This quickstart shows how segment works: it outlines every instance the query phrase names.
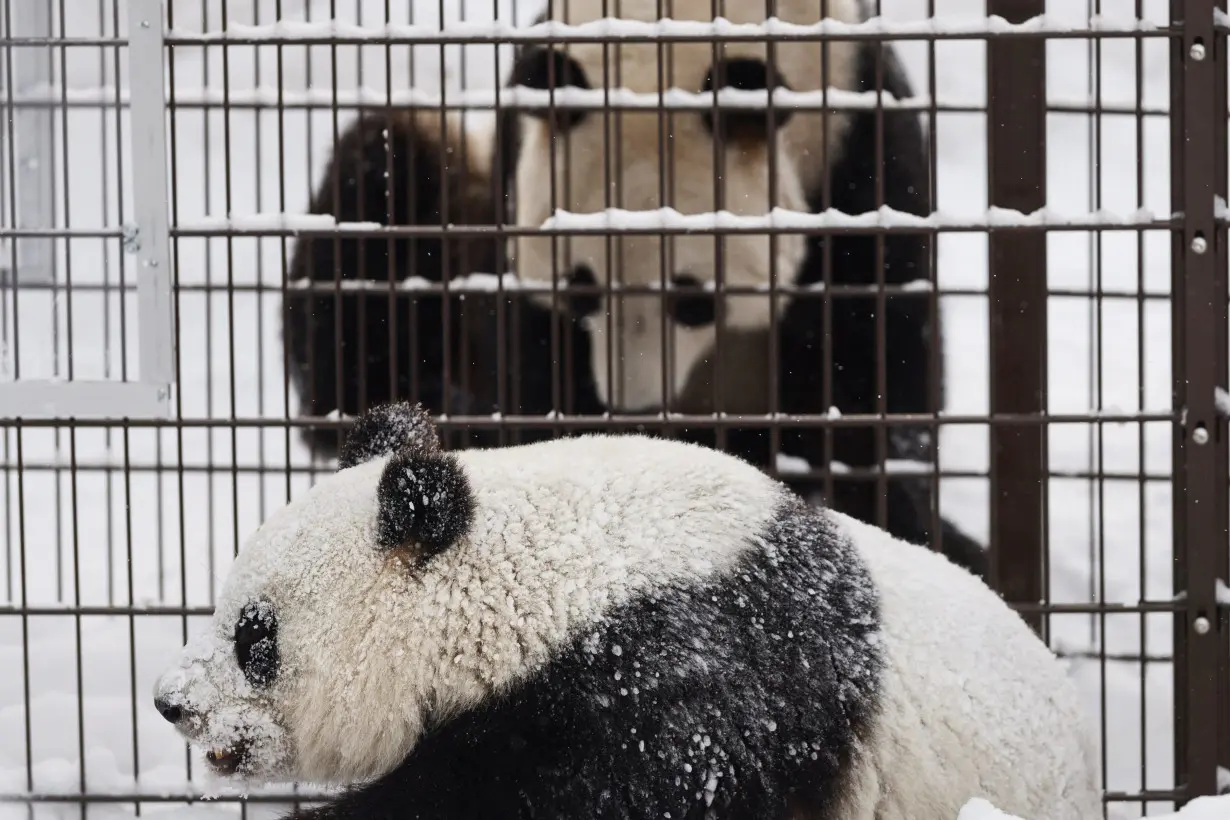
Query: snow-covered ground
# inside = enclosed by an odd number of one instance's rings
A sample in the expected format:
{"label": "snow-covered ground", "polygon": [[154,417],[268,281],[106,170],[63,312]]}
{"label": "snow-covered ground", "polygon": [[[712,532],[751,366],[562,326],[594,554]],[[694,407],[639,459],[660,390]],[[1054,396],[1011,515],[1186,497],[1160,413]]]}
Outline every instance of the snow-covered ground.
{"label": "snow-covered ground", "polygon": [[[0,603],[208,606],[237,543],[274,507],[312,482],[305,451],[280,430],[196,428],[159,431],[45,431],[7,432],[5,463],[27,468],[6,470],[4,515],[8,545],[0,569]],[[178,617],[19,617],[0,611],[0,793],[140,792],[153,796],[207,788],[168,725],[150,707],[152,675],[182,644],[185,621]],[[1158,425],[1052,426],[1048,440],[1051,469],[1075,475],[1050,482],[1051,591],[1055,601],[1165,599],[1171,590],[1170,428]],[[1169,401],[1169,304],[1163,299],[1136,300],[1139,290],[1161,296],[1169,291],[1169,237],[1126,231],[1101,237],[1069,232],[1050,237],[1050,286],[1065,289],[1103,288],[1132,298],[1053,298],[1050,311],[1050,411],[1166,409]],[[278,285],[283,251],[277,239],[179,241],[176,263],[181,283],[199,288],[180,294],[180,398],[184,417],[282,417],[285,413],[276,295],[242,291],[205,296],[200,285]],[[176,220],[303,209],[335,132],[330,113],[264,112],[177,110],[172,121]],[[1134,116],[1106,116],[1094,127],[1086,115],[1050,115],[1048,204],[1064,212],[1169,210],[1169,132],[1165,117],[1146,117],[1138,146]],[[1105,742],[1107,787],[1115,792],[1172,787],[1172,673],[1169,663],[1075,660],[1071,666]],[[175,87],[183,93],[271,89],[385,88],[384,46],[337,48],[335,76],[331,48],[262,47],[179,48],[173,58]],[[67,138],[68,224],[79,228],[115,226],[132,217],[126,118],[118,136],[115,114],[77,109],[56,132],[58,153]],[[113,378],[136,361],[135,298],[124,299],[127,333],[121,333],[121,299],[81,290],[71,300],[75,377]],[[948,213],[979,219],[986,207],[985,115],[953,112],[938,117],[939,207]],[[988,401],[987,300],[981,296],[944,297],[951,412],[985,413]],[[1100,621],[1083,615],[1053,618],[1055,645],[1072,652],[1168,655],[1170,617],[1119,615]],[[20,370],[25,377],[65,374],[68,299],[22,292]],[[985,46],[976,40],[937,45],[935,94],[941,103],[985,104]],[[224,23],[274,21],[275,0],[172,0],[177,30],[218,30]],[[1052,100],[1071,103],[1092,97],[1090,44],[1072,39],[1049,43],[1049,87]],[[986,237],[968,233],[941,236],[940,286],[986,288]],[[1137,43],[1123,38],[1099,46],[1103,102],[1135,105]],[[118,241],[80,239],[68,244],[73,283],[118,283],[123,260]],[[282,0],[281,18],[382,23],[386,0],[324,1]],[[988,486],[982,479],[948,479],[941,494],[945,511],[981,538],[988,532]],[[494,77],[492,46],[444,49],[442,74],[449,89],[490,85]],[[127,82],[111,54],[81,47],[66,52],[67,85],[79,90]],[[968,425],[943,430],[943,464],[948,470],[987,470],[987,429]],[[405,47],[392,49],[392,88],[433,88],[441,76],[441,49],[420,46],[411,62]],[[443,0],[448,20],[511,19],[529,21],[541,3],[534,0]],[[1140,44],[1143,106],[1163,109],[1168,103],[1167,46],[1156,38]],[[112,0],[65,0],[65,28],[70,37],[115,33]],[[392,4],[394,21],[438,25],[441,1]],[[927,94],[928,46],[908,41],[901,48],[919,94]],[[979,0],[934,0],[937,17],[968,22],[986,13]],[[1094,2],[1051,0],[1047,12],[1062,22],[1084,23]],[[883,11],[893,21],[927,16],[927,0],[886,0]],[[37,817],[76,816],[80,808],[71,802],[38,804]],[[1133,0],[1102,0],[1100,14],[1130,19]],[[233,805],[217,803],[187,810],[196,817],[233,815]],[[132,816],[131,803],[90,808],[91,816]],[[1168,3],[1146,0],[1145,19],[1164,24]],[[1099,468],[1111,474],[1153,476],[1090,482]],[[0,363],[9,379],[14,359],[9,337]],[[0,815],[26,816],[26,808],[0,802]],[[252,805],[250,816],[268,816],[284,806]],[[77,476],[46,469],[75,461]],[[1169,804],[1151,804],[1148,814],[1168,814]],[[1140,816],[1140,807],[1121,806],[1121,817]],[[1144,156],[1143,191],[1133,171]],[[124,178],[122,212],[115,180]]]}

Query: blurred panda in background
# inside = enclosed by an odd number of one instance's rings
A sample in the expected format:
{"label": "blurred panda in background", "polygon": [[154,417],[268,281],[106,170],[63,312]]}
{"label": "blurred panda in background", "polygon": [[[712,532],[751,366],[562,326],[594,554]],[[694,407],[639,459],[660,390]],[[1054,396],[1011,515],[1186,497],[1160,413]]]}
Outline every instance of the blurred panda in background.
{"label": "blurred panda in background", "polygon": [[[393,398],[420,401],[434,412],[455,415],[646,414],[646,433],[662,411],[690,415],[827,414],[929,414],[943,409],[942,337],[927,286],[891,296],[874,295],[874,286],[934,282],[926,234],[666,234],[593,232],[582,236],[520,235],[503,246],[495,236],[416,239],[301,239],[294,250],[283,326],[291,374],[304,416],[353,415]],[[312,202],[311,213],[331,213],[340,221],[408,225],[509,225],[536,229],[559,211],[589,215],[613,208],[762,216],[772,210],[861,214],[885,206],[924,217],[932,211],[927,138],[917,111],[870,107],[826,111],[775,103],[770,109],[616,110],[570,105],[564,93],[551,108],[504,108],[482,129],[434,110],[373,112],[359,118],[343,136]],[[912,87],[892,45],[856,40],[699,42],[565,42],[519,46],[506,85],[542,90],[623,88],[651,96],[670,88],[706,93],[723,89],[886,92],[886,103],[912,97]],[[667,434],[721,448],[768,470],[787,461],[837,471],[830,483],[804,475],[782,475],[800,493],[831,485],[826,504],[914,543],[933,542],[954,562],[985,576],[986,551],[944,517],[934,533],[933,441],[927,429],[896,425],[880,437],[875,427],[781,428],[776,451],[768,427],[674,428]],[[859,0],[775,0],[775,17],[787,24],[810,25],[827,17],[856,24],[869,12]],[[533,291],[441,296],[406,286],[510,269]],[[549,19],[576,26],[614,14],[608,0],[553,0]],[[546,425],[501,436],[492,428],[453,435],[449,446],[487,446],[552,436]],[[711,22],[714,0],[669,0],[661,17]],[[735,24],[764,23],[764,4],[726,1],[717,13]],[[620,0],[620,19],[658,21],[659,0]],[[336,454],[337,430],[307,430],[307,441],[320,456]],[[883,460],[920,468],[880,481],[845,470],[873,470]],[[868,295],[823,294],[829,286],[870,286]],[[770,283],[805,291],[767,296]],[[328,287],[338,278],[376,284]],[[742,291],[715,299],[718,286]]]}

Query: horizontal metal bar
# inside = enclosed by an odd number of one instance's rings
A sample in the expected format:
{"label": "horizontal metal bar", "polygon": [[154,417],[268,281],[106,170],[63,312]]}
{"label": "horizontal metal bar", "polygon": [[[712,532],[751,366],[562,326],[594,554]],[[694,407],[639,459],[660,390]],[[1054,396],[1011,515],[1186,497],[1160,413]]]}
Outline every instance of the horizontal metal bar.
{"label": "horizontal metal bar", "polygon": [[[263,225],[259,226],[230,225],[171,227],[171,238],[293,238],[305,236],[323,239],[405,239],[492,238],[530,236],[609,236],[614,230],[623,235],[651,236],[712,235],[931,235],[951,233],[1038,232],[1092,232],[1097,233],[1167,231],[1183,228],[1184,218],[1179,214],[1172,217],[1142,223],[1118,224],[1082,220],[1055,224],[991,224],[975,222],[935,226],[915,225],[737,226],[657,226],[575,227],[569,228],[486,225],[427,225],[380,227],[368,225],[361,228],[333,225],[316,227]],[[124,239],[123,228],[0,228],[0,239],[47,237],[63,239]],[[1220,226],[1230,225],[1230,219],[1223,217],[1215,221]]]}
{"label": "horizontal metal bar", "polygon": [[[150,473],[182,472],[190,474],[286,475],[313,475],[321,473],[321,466],[308,464],[193,463],[107,462],[81,458],[74,464],[26,459],[19,464],[11,458],[0,462],[0,468],[32,472],[85,473],[111,472]],[[915,477],[963,479],[986,479],[990,477],[990,470],[958,469],[894,469],[891,465],[883,472],[874,466],[808,470],[804,471],[777,470],[769,472],[784,479],[823,479],[830,475],[845,481],[872,480],[882,475],[900,479]],[[1158,483],[1171,481],[1172,476],[1164,473],[1132,472],[1117,470],[1053,470],[1047,473],[1047,478],[1063,480],[1094,480],[1107,482]]]}
{"label": "horizontal metal bar", "polygon": [[1056,615],[1066,615],[1103,614],[1110,615],[1156,613],[1164,614],[1185,612],[1188,607],[1184,600],[1172,601],[1141,601],[1134,604],[1109,602],[1101,603],[1057,603],[1007,602],[1008,607],[1020,613],[1038,613]]}
{"label": "horizontal metal bar", "polygon": [[98,238],[105,239],[109,238],[122,239],[124,235],[123,228],[86,228],[65,227],[61,228],[0,228],[0,238],[33,238],[86,239]]}
{"label": "horizontal metal bar", "polygon": [[[0,616],[51,617],[133,617],[152,616],[171,617],[195,616],[208,617],[214,613],[211,607],[191,607],[160,605],[140,606],[74,606],[66,604],[62,606],[50,605],[36,605],[25,607],[14,605],[0,605]],[[1010,602],[1007,606],[1019,612],[1062,615],[1105,614],[1109,615],[1132,614],[1163,614],[1184,612],[1187,608],[1186,602],[1182,599],[1171,601],[1157,601],[1086,603],[1050,603]]]}
{"label": "horizontal metal bar", "polygon": [[[1147,422],[1174,422],[1180,418],[1176,411],[1149,411],[1138,413],[1071,413],[1047,415],[1020,414],[964,415],[898,414],[883,417],[873,414],[852,414],[834,418],[826,415],[727,415],[716,417],[707,415],[635,416],[613,415],[571,416],[560,414],[545,416],[502,415],[436,417],[435,424],[445,430],[467,427],[486,429],[562,429],[587,427],[669,429],[688,427],[719,428],[746,427],[867,427],[922,424],[940,426],[958,425],[1087,424],[1097,423],[1108,425]],[[354,420],[315,416],[300,416],[295,418],[205,417],[159,420],[132,417],[123,424],[85,417],[73,420],[30,418],[21,421],[22,426],[33,427],[75,426],[80,427],[99,427],[112,426],[174,428],[256,428],[277,429],[306,427],[344,429]],[[13,425],[0,415],[0,427]]]}
{"label": "horizontal metal bar", "polygon": [[1104,802],[1171,802],[1185,800],[1187,796],[1186,789],[1181,787],[1171,790],[1146,790],[1139,792],[1107,791],[1103,795]]}
{"label": "horizontal metal bar", "polygon": [[[348,111],[372,110],[372,104],[350,101],[324,102],[289,99],[284,100],[250,100],[246,99],[188,100],[175,96],[167,100],[168,108],[189,111],[216,111],[221,110],[266,112],[285,111]],[[18,110],[40,108],[111,111],[130,107],[128,99],[58,99],[16,98],[11,101],[0,99],[0,110]],[[1102,105],[1067,103],[1047,104],[1047,113],[1060,114],[1136,117],[1164,117],[1169,115],[1168,110],[1155,106],[1137,107],[1127,103],[1107,103]],[[985,114],[986,105],[971,103],[940,103],[933,106],[921,103],[916,106],[895,106],[889,110],[915,110],[920,112]],[[826,106],[792,106],[795,111],[843,111],[863,109],[831,104]],[[432,107],[450,111],[490,110],[490,108],[452,102]],[[631,110],[612,101],[611,110]],[[515,107],[501,104],[501,109],[506,110]]]}
{"label": "horizontal metal bar", "polygon": [[[381,293],[444,293],[443,285],[422,280],[410,287],[402,280],[393,282],[368,280],[332,280],[289,285],[230,282],[222,283],[199,282],[176,284],[178,293],[211,294],[219,295],[233,293],[254,294],[316,293],[334,294],[340,289],[343,294],[361,291]],[[1050,287],[1046,292],[1051,298],[1114,300],[1169,301],[1172,295],[1162,291],[1099,290],[1075,287]],[[972,287],[930,287],[929,281],[926,287],[919,285],[885,285],[882,291],[887,296],[928,298],[933,294],[940,297],[988,297],[988,290]],[[792,289],[801,294],[821,292],[836,297],[862,297],[878,295],[881,289],[876,286],[835,284],[823,291],[809,290],[805,287]],[[133,283],[74,282],[71,287],[74,293],[136,293],[136,287]],[[470,286],[464,279],[454,279],[448,285],[449,294],[487,292],[498,292],[488,287]],[[23,284],[23,291],[67,292],[70,287],[62,283]],[[768,291],[758,286],[740,287],[722,283],[722,292],[731,294],[750,293],[768,295]],[[519,292],[530,293],[524,289],[505,288],[503,292],[509,298]],[[791,292],[784,286],[778,286],[777,293],[781,294]],[[605,287],[597,287],[598,292],[605,293]],[[561,294],[576,291],[560,289]],[[355,282],[362,283],[361,287],[354,287]],[[660,288],[652,292],[662,293]]]}
{"label": "horizontal metal bar", "polygon": [[0,616],[45,617],[141,617],[146,616],[169,617],[211,617],[214,611],[212,607],[190,607],[161,605],[139,606],[109,605],[79,606],[66,605],[62,606],[37,605],[28,607],[0,604]]}
{"label": "horizontal metal bar", "polygon": [[[1050,224],[997,224],[974,221],[941,225],[867,225],[859,224],[799,225],[718,225],[702,226],[680,225],[617,225],[557,227],[466,225],[428,225],[384,227],[369,225],[351,228],[341,224],[313,226],[306,219],[300,226],[263,224],[256,226],[245,225],[243,220],[215,226],[180,226],[172,228],[171,236],[177,238],[242,237],[308,237],[348,239],[449,238],[488,238],[534,236],[566,237],[581,236],[608,236],[615,232],[623,236],[846,235],[929,235],[953,233],[1056,233],[1065,232],[1170,231],[1183,228],[1182,214],[1140,223],[1120,224],[1081,220]],[[21,233],[9,230],[0,230],[0,238]],[[1224,217],[1217,224],[1230,224]]]}
{"label": "horizontal metal bar", "polygon": [[123,419],[163,420],[170,417],[169,387],[133,382],[107,381],[52,381],[21,380],[0,384],[0,424],[33,421],[48,421],[61,424],[68,420],[117,421]]}
{"label": "horizontal metal bar", "polygon": [[[748,36],[706,33],[651,36],[637,35],[600,37],[567,35],[491,36],[426,32],[410,36],[357,35],[260,37],[214,33],[197,36],[169,34],[165,41],[168,46],[187,47],[241,45],[252,46],[330,46],[497,45],[590,43],[631,44],[674,44],[693,43],[714,44],[751,42],[776,43],[863,41],[878,42],[909,41],[937,42],[1017,39],[1030,40],[1135,40],[1168,39],[1180,36],[1179,32],[1158,28],[1146,31],[1091,31],[1087,30],[1055,31],[997,31],[897,32],[835,33],[796,35],[781,34]],[[12,45],[36,45],[40,42],[16,42]]]}
{"label": "horizontal metal bar", "polygon": [[0,47],[27,48],[39,48],[43,49],[52,48],[96,47],[124,47],[128,45],[128,38],[107,37],[103,36],[97,37],[46,37],[21,36],[0,38]]}
{"label": "horizontal metal bar", "polygon": [[102,804],[138,802],[145,803],[280,803],[305,803],[322,802],[336,796],[328,793],[315,792],[298,794],[288,792],[282,793],[259,793],[243,795],[217,795],[200,792],[175,794],[167,793],[118,792],[114,793],[69,793],[0,794],[0,803],[97,803]]}
{"label": "horizontal metal bar", "polygon": [[[326,801],[336,796],[328,793],[261,793],[245,795],[206,795],[202,792],[176,794],[131,792],[125,793],[57,794],[52,793],[14,794],[0,794],[0,803],[93,803],[104,804],[137,802],[148,803],[194,803],[198,802],[219,803],[309,803]],[[1172,790],[1146,790],[1138,792],[1112,791],[1103,793],[1103,802],[1165,802],[1185,799],[1185,790],[1180,788]]]}
{"label": "horizontal metal bar", "polygon": [[[518,293],[546,296],[553,292],[552,283],[542,280],[524,280],[513,274],[506,274],[501,285],[495,285],[496,276],[490,274],[474,274],[443,283],[429,281],[418,277],[396,281],[382,280],[340,279],[312,281],[298,279],[285,286],[250,286],[248,288],[280,293],[333,295],[364,293],[408,296],[413,295],[503,292],[507,296]],[[817,283],[799,286],[735,285],[719,283],[705,293],[714,295],[769,296],[773,293],[801,298],[816,298],[826,295],[842,298],[863,298],[883,295],[898,298],[928,298],[934,293],[941,295],[989,296],[987,290],[934,288],[926,279],[901,284],[869,285]],[[611,283],[607,285],[558,285],[553,289],[562,296],[657,295],[693,293],[680,286],[669,285],[663,289],[657,282],[643,285]],[[1048,294],[1108,298],[1111,294],[1085,290],[1072,293],[1055,289]],[[1117,295],[1125,298],[1140,299],[1142,294],[1125,292]],[[212,285],[212,291],[227,291],[231,285]],[[1154,298],[1169,298],[1169,294],[1156,294]]]}
{"label": "horizontal metal bar", "polygon": [[[194,803],[198,802],[219,803],[310,803],[327,801],[336,795],[328,793],[260,793],[245,795],[207,795],[202,792],[176,794],[131,792],[123,793],[58,794],[54,793],[12,794],[0,794],[0,803],[96,803],[100,804],[140,802],[145,803]],[[1104,802],[1163,802],[1183,799],[1186,793],[1181,789],[1169,790],[1149,790],[1138,792],[1106,792],[1103,796]]]}

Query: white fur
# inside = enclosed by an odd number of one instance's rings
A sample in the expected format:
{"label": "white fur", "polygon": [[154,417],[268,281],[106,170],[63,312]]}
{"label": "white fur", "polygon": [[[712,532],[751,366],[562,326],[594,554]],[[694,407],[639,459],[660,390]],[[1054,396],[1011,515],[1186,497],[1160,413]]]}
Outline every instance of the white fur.
{"label": "white fur", "polygon": [[[697,111],[667,114],[662,128],[658,111],[594,113],[564,135],[552,138],[547,121],[522,116],[523,144],[516,180],[518,224],[536,228],[557,209],[590,214],[612,206],[636,210],[672,207],[687,215],[716,211],[717,150]],[[587,326],[593,340],[591,361],[601,399],[614,409],[635,410],[663,407],[662,362],[668,367],[669,400],[681,395],[695,368],[710,355],[716,336],[715,326],[692,328],[676,325],[662,313],[660,295],[619,296]],[[819,182],[826,162],[839,148],[849,119],[843,114],[798,111],[770,142],[728,142],[723,158],[724,209],[740,215],[762,215],[776,207],[807,211],[804,194]],[[592,267],[599,283],[651,286],[682,272],[713,283],[718,265],[715,237],[705,235],[664,237],[641,235],[608,238],[596,235],[555,240],[544,236],[518,237],[515,252],[520,277],[548,282],[582,261]],[[651,94],[674,87],[698,93],[715,57],[711,43],[695,42],[661,45],[663,84],[659,82],[659,44],[570,43],[557,46],[581,64],[592,88],[604,82]],[[771,257],[780,283],[792,282],[804,256],[804,237],[797,234],[777,236],[775,250],[769,236],[746,234],[721,239],[724,284],[743,287],[769,284]],[[857,42],[848,41],[775,43],[774,62],[794,90],[853,89]],[[714,0],[555,0],[553,18],[573,25],[609,16],[639,20],[712,20]],[[859,0],[777,0],[776,17],[788,23],[811,24],[826,16],[850,23],[863,19]],[[770,325],[770,300],[763,295],[726,296],[724,326],[733,330],[762,329]],[[735,23],[763,23],[765,5],[751,0],[717,0],[717,13]],[[765,43],[742,42],[723,45],[724,56],[768,58]],[[770,151],[777,153],[776,199],[770,203]],[[609,169],[611,191],[605,190],[603,168]],[[608,49],[607,76],[603,72],[603,49]],[[549,181],[552,161],[555,166],[555,191]],[[664,173],[666,200],[659,198]],[[618,344],[607,353],[612,335]]]}
{"label": "white fur", "polygon": [[[1010,814],[1049,820],[1090,820],[1101,816],[1097,752],[1075,689],[1057,660],[993,591],[937,553],[901,542],[879,529],[839,513],[827,512],[847,532],[868,565],[881,596],[883,631],[889,661],[884,682],[884,712],[853,789],[849,817],[872,820],[952,820],[970,798],[984,798]],[[976,791],[963,784],[980,783]]]}
{"label": "white fur", "polygon": [[[187,648],[178,667],[161,678],[156,693],[209,718],[184,730],[202,748],[231,748],[241,736],[255,737],[253,778],[332,782],[362,781],[391,769],[416,744],[427,712],[440,716],[476,703],[542,664],[548,651],[609,608],[670,579],[702,578],[728,568],[775,512],[784,491],[752,466],[707,449],[681,443],[632,437],[586,437],[501,449],[458,453],[477,502],[472,533],[421,569],[373,549],[377,511],[376,486],[385,458],[331,475],[264,523],[239,554],[223,589],[211,629]],[[244,603],[263,594],[277,605],[282,672],[266,693],[252,691],[238,669],[231,642],[235,620]]]}

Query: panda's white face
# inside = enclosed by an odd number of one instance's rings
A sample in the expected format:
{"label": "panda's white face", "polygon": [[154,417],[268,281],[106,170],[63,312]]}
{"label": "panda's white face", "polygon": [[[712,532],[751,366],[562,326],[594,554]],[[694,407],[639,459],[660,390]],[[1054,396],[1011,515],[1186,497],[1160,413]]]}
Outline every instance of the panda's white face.
{"label": "panda's white face", "polygon": [[268,519],[241,550],[226,581],[210,628],[186,646],[178,663],[159,678],[153,690],[157,707],[191,743],[205,750],[215,772],[244,779],[353,784],[388,772],[412,750],[427,724],[445,721],[531,673],[601,613],[654,586],[729,569],[773,514],[785,491],[754,467],[704,448],[671,441],[633,437],[584,437],[518,447],[443,455],[434,443],[414,449],[395,424],[370,424],[352,465],[327,478]]}
{"label": "panda's white face", "polygon": [[372,721],[371,702],[380,702],[381,692],[367,692],[369,676],[362,672],[378,613],[373,608],[387,558],[373,549],[380,463],[367,463],[325,478],[306,494],[269,517],[239,552],[223,587],[210,628],[186,645],[178,664],[158,680],[155,693],[160,708],[178,709],[176,728],[202,750],[215,772],[256,780],[290,777],[327,783],[339,772],[363,773],[379,761],[381,743],[400,743],[402,738],[386,738]]}
{"label": "panda's white face", "polygon": [[[775,109],[772,128],[766,111],[751,111],[715,124],[710,112],[567,110],[559,103],[552,122],[543,111],[522,116],[516,181],[517,223],[535,228],[560,210],[589,215],[610,208],[645,211],[668,206],[687,216],[725,210],[737,215],[765,216],[774,208],[808,211],[805,190],[821,175],[824,162],[844,134],[845,118]],[[595,233],[584,237],[521,236],[514,243],[518,275],[530,281],[558,281],[563,305],[582,317],[592,340],[591,364],[600,398],[612,409],[632,412],[658,410],[678,399],[693,373],[714,351],[719,313],[712,292],[720,274],[723,287],[761,289],[761,293],[724,296],[720,322],[729,332],[767,330],[774,308],[780,317],[786,299],[771,307],[767,292],[773,270],[779,284],[790,284],[805,254],[803,235],[742,233],[724,236]],[[567,43],[548,49],[527,46],[514,69],[512,83],[532,87],[622,87],[648,95],[674,88],[698,92],[729,86],[753,90],[783,85],[798,91],[852,86],[857,46],[854,41],[776,43],[771,66],[764,43],[744,42],[723,45],[717,59],[710,43]],[[626,19],[658,20],[660,0],[623,0],[608,10],[609,0],[559,0],[552,4],[554,19],[574,25],[611,15]],[[775,13],[783,22],[809,24],[827,15],[852,23],[862,18],[855,0],[795,0],[778,0]],[[677,20],[712,20],[714,0],[674,0],[662,7],[661,15]],[[718,13],[735,23],[763,23],[763,3],[719,2]],[[641,294],[569,297],[569,285],[607,286],[641,289]],[[664,284],[687,291],[669,300],[645,290]],[[538,297],[550,305],[550,293]]]}

